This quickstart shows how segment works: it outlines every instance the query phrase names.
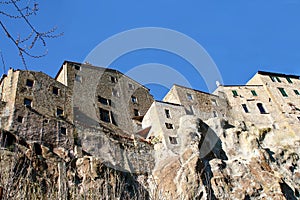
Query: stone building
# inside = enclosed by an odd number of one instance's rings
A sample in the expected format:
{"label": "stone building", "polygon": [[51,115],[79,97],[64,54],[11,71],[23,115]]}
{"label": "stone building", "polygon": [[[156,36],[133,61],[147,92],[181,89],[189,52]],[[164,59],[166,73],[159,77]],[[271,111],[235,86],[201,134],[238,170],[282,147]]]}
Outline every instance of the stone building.
{"label": "stone building", "polygon": [[247,85],[235,86],[220,86],[213,94],[225,94],[226,98],[227,98],[231,108],[228,117],[232,122],[237,121],[243,121],[251,123],[260,128],[267,128],[272,131],[271,137],[273,137],[273,142],[283,142],[289,140],[290,137],[296,137],[300,139],[300,92],[300,83],[299,76],[259,71],[248,81]]}
{"label": "stone building", "polygon": [[41,143],[50,147],[60,146],[69,147],[73,145],[73,119],[72,94],[70,89],[42,72],[38,72],[17,70],[10,69],[7,75],[3,76],[0,83],[1,110],[0,125],[2,130],[15,133],[19,137],[26,138],[28,141]]}

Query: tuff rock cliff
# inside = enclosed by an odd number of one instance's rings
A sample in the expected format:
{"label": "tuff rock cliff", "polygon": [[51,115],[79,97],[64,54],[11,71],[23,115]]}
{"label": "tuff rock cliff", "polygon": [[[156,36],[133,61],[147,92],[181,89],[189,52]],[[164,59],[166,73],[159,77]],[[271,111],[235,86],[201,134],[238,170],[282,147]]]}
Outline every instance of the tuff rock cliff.
{"label": "tuff rock cliff", "polygon": [[[271,127],[260,128],[246,122],[238,122],[229,125],[226,121],[219,119],[201,120],[192,116],[185,116],[180,119],[180,128],[177,133],[181,142],[176,151],[169,150],[158,140],[149,144],[137,138],[129,140],[120,140],[116,137],[110,139],[111,146],[118,146],[124,148],[134,148],[140,144],[149,145],[149,149],[153,149],[152,158],[149,158],[153,166],[149,171],[134,172],[118,170],[118,168],[96,156],[92,156],[85,152],[78,146],[71,149],[56,148],[52,149],[36,143],[27,143],[25,139],[16,139],[15,144],[4,145],[0,152],[0,196],[4,199],[286,199],[291,200],[300,198],[300,175],[299,166],[300,142],[299,137],[291,135],[286,137],[274,135]],[[12,137],[14,133],[4,133]]]}

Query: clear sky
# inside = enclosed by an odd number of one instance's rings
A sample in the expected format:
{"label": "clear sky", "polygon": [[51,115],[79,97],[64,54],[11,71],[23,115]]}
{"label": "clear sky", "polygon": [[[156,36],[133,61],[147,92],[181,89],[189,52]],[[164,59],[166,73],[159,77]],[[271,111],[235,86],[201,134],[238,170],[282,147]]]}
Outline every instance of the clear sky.
{"label": "clear sky", "polygon": [[[217,66],[225,84],[243,84],[259,70],[300,75],[300,0],[258,0],[244,1],[238,0],[226,1],[206,0],[208,1],[196,0],[187,1],[177,0],[154,0],[150,1],[138,0],[119,1],[113,0],[108,1],[98,0],[53,0],[49,1],[38,1],[40,11],[31,20],[37,29],[45,31],[54,26],[58,26],[58,32],[64,32],[63,36],[56,39],[47,40],[48,56],[38,59],[26,59],[30,70],[42,71],[54,77],[64,60],[83,62],[87,55],[100,43],[111,36],[130,29],[145,27],[159,27],[171,29],[185,34],[198,42],[209,54]],[[187,61],[169,52],[151,49],[130,52],[116,60],[110,67],[115,68],[125,73],[133,67],[149,63],[158,63],[179,70],[185,78],[189,78],[191,86],[197,89],[207,91],[202,79],[194,76],[195,72]],[[5,60],[6,67],[23,68],[15,48],[0,30],[0,47]],[[10,30],[16,33],[24,33],[23,26],[18,26],[18,20],[8,20],[1,14],[1,21],[6,22]],[[155,85],[149,85],[156,98],[160,99],[167,90]]]}

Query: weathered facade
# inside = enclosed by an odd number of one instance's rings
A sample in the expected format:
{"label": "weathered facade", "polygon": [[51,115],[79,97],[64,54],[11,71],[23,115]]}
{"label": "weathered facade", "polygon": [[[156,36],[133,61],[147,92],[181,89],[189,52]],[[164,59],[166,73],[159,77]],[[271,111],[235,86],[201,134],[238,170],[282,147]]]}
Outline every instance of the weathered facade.
{"label": "weathered facade", "polygon": [[73,119],[72,96],[71,90],[67,87],[43,73],[37,72],[16,70],[10,69],[7,76],[3,77],[0,85],[1,103],[2,101],[1,114],[1,128],[6,131],[10,131],[33,142],[37,142],[51,146],[60,146],[71,147],[73,144]]}

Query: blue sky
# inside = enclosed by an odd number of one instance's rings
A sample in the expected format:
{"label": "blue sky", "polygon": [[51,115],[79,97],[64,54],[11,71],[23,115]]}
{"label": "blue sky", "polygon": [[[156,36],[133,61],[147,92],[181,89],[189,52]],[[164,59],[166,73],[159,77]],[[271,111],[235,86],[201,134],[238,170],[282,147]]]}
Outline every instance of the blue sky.
{"label": "blue sky", "polygon": [[[31,19],[36,28],[40,30],[47,30],[54,26],[58,26],[58,32],[65,32],[61,38],[47,40],[48,56],[38,59],[26,59],[30,70],[43,71],[52,76],[56,74],[64,60],[82,62],[89,53],[101,42],[113,35],[131,29],[145,27],[162,27],[178,31],[192,38],[204,47],[217,66],[225,84],[244,84],[257,70],[261,70],[300,75],[300,1],[294,0],[266,0],[238,1],[194,0],[188,1],[160,0],[144,1],[139,0],[119,1],[113,0],[109,1],[97,0],[84,1],[80,0],[67,1],[63,0],[53,0],[49,1],[39,1],[39,14]],[[130,52],[116,60],[110,67],[118,69],[125,73],[133,67],[148,63],[158,63],[168,66],[177,70],[190,80],[191,86],[197,89],[207,91],[205,84],[201,78],[197,77],[190,63],[172,53],[151,49]],[[1,30],[0,35],[1,40],[0,46],[7,67],[24,68],[21,63],[16,50],[10,43]],[[18,21],[7,20],[3,15],[0,20],[6,22],[10,30],[16,33],[24,33],[23,27],[18,25]],[[157,99],[161,98],[167,90],[161,87],[157,85],[148,85]]]}

